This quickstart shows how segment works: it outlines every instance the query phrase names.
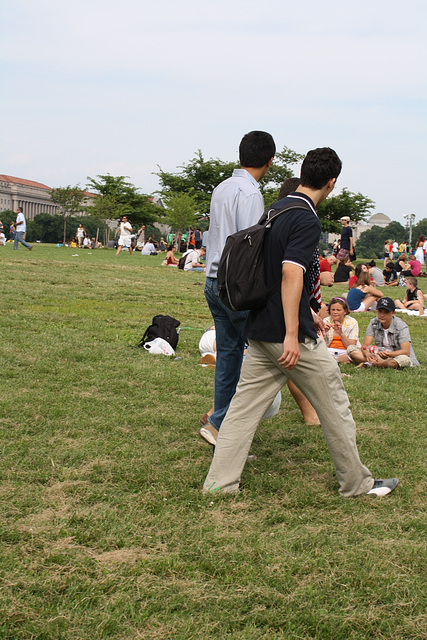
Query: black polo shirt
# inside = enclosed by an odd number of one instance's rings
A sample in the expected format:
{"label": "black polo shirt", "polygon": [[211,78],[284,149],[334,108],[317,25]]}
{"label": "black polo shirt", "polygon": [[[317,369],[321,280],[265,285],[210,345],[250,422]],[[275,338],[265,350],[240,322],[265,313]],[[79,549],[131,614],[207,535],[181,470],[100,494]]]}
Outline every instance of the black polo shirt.
{"label": "black polo shirt", "polygon": [[352,230],[350,226],[347,226],[342,228],[340,244],[340,249],[344,249],[350,251],[350,239],[353,235]]}
{"label": "black polo shirt", "polygon": [[[298,338],[299,342],[304,342],[306,336],[316,339],[317,335],[310,308],[307,270],[315,249],[318,245],[321,231],[321,224],[315,212],[315,206],[311,199],[303,193],[294,192],[285,198],[275,203],[271,208],[280,209],[288,200],[298,204],[298,198],[302,198],[310,205],[310,209],[302,208],[292,209],[279,216],[273,223],[271,228],[266,235],[264,248],[265,254],[265,266],[267,287],[272,287],[282,279],[282,262],[289,262],[299,265],[304,271],[303,289],[299,309],[299,327]],[[249,339],[268,342],[283,342],[286,332],[280,287],[272,296],[265,306],[250,312],[247,324],[247,335]]]}

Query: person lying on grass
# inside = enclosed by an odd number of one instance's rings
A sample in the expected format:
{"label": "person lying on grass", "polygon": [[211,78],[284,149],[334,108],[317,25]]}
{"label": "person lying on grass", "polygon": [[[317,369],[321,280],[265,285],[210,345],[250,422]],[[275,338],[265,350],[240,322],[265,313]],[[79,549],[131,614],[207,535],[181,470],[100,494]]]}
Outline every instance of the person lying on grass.
{"label": "person lying on grass", "polygon": [[377,304],[377,318],[372,319],[367,328],[365,338],[361,348],[351,344],[347,349],[347,353],[351,361],[357,363],[361,366],[372,366],[386,368],[400,368],[419,366],[419,363],[412,348],[409,329],[406,323],[399,318],[395,317],[395,311],[396,307],[394,301],[388,297],[382,297]]}

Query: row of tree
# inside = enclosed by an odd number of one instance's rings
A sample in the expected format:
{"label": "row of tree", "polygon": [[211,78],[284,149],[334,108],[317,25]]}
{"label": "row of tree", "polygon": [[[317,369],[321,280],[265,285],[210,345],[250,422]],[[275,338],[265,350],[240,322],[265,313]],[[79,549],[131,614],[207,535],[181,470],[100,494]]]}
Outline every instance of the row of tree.
{"label": "row of tree", "polygon": [[[383,258],[384,254],[384,245],[386,241],[394,242],[395,240],[399,243],[409,241],[409,230],[404,227],[401,223],[394,221],[384,228],[375,226],[361,234],[356,244],[357,255],[361,257],[373,259]],[[417,240],[420,235],[427,237],[427,218],[425,218],[412,227],[412,246],[414,247]]]}
{"label": "row of tree", "polygon": [[[160,192],[167,206],[166,221],[174,228],[187,227],[195,222],[195,211],[199,216],[208,214],[212,192],[219,183],[231,175],[238,164],[214,159],[205,160],[200,149],[190,162],[179,167],[180,171],[176,173],[165,172],[160,167],[156,174],[160,181]],[[324,232],[339,232],[341,228],[339,221],[346,214],[355,222],[363,221],[370,214],[376,203],[360,193],[353,193],[344,188],[340,194],[329,198],[318,207],[318,213]],[[281,186],[284,180],[295,175],[294,165],[300,164],[305,157],[284,146],[282,151],[277,153],[269,170],[261,182],[261,189],[267,207],[276,201]]]}
{"label": "row of tree", "polygon": [[[86,227],[89,219],[94,220],[98,226],[103,226],[107,220],[117,220],[124,214],[128,216],[135,229],[143,224],[147,227],[155,222],[163,222],[172,227],[173,231],[179,231],[195,225],[204,216],[208,216],[211,196],[214,189],[218,184],[231,175],[237,164],[216,159],[206,160],[199,149],[190,161],[178,167],[178,172],[165,172],[160,167],[157,173],[160,183],[159,193],[166,208],[158,207],[149,195],[143,193],[123,176],[99,175],[95,178],[89,178],[85,190],[78,185],[56,188],[51,191],[51,200],[60,207],[63,228],[61,234],[64,241],[68,239],[67,222],[84,214]],[[375,205],[373,201],[360,193],[353,193],[344,188],[340,194],[329,198],[318,207],[318,214],[325,232],[340,232],[339,219],[346,214],[355,222],[366,219]],[[304,156],[284,146],[282,151],[277,153],[269,170],[261,183],[261,189],[267,207],[276,200],[283,181],[295,174],[295,165],[300,164]],[[93,201],[90,207],[86,204],[88,197]],[[88,195],[86,189],[90,191],[92,195]]]}

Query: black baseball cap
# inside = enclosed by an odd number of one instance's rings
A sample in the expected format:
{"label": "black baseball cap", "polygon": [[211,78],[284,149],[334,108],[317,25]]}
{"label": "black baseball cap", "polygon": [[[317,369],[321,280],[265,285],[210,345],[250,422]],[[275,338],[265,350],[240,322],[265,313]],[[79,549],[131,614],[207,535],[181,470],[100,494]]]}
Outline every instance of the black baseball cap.
{"label": "black baseball cap", "polygon": [[396,308],[395,303],[390,297],[382,297],[377,303],[377,309],[381,309],[381,308],[391,312],[395,311]]}

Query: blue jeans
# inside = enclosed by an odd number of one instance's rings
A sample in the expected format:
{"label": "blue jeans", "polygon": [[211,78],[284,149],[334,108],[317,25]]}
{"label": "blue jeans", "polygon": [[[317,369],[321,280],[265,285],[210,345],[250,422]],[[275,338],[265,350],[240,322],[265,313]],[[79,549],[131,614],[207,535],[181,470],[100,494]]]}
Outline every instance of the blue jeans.
{"label": "blue jeans", "polygon": [[239,380],[245,342],[245,326],[249,312],[245,311],[239,312],[234,312],[227,308],[219,298],[216,279],[207,276],[205,286],[205,296],[215,324],[217,349],[215,373],[214,412],[209,418],[209,422],[218,430],[219,430],[237,386]]}
{"label": "blue jeans", "polygon": [[21,232],[17,231],[15,235],[14,242],[14,250],[18,250],[18,245],[19,241],[24,247],[30,248],[31,245],[26,242],[23,238],[25,232]]}

